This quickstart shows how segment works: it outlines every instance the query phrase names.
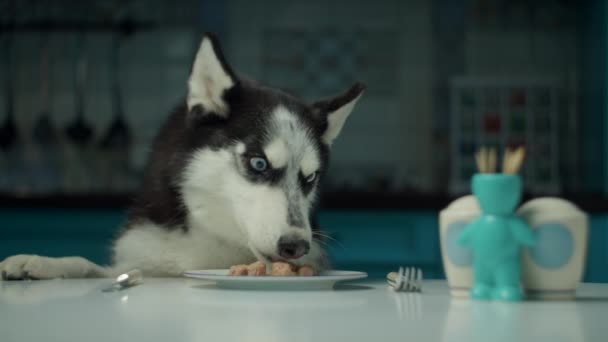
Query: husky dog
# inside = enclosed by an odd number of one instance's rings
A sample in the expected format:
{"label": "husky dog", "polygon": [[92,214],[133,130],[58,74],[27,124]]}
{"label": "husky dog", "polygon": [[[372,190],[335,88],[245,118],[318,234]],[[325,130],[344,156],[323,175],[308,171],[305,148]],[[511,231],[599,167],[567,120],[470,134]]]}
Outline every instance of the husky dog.
{"label": "husky dog", "polygon": [[53,258],[31,255],[18,255],[7,258],[0,265],[3,279],[42,279],[55,278],[110,277],[137,267],[147,276],[180,276],[185,270],[227,268],[232,265],[250,263],[261,257],[270,260],[287,260],[296,264],[308,264],[321,271],[328,265],[311,223],[321,179],[327,168],[330,148],[364,90],[364,86],[358,83],[339,96],[309,104],[283,91],[263,86],[235,74],[226,61],[213,34],[206,34],[202,40],[189,77],[187,98],[168,118],[155,140],[140,190],[129,212],[128,220],[113,245],[113,261],[111,266],[102,267],[80,257]]}

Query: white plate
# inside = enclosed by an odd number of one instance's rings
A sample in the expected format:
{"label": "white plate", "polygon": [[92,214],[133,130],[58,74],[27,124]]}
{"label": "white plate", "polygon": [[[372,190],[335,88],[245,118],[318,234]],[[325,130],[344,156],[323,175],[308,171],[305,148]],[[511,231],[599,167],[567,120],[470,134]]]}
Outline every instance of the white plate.
{"label": "white plate", "polygon": [[321,290],[332,289],[336,282],[366,278],[368,274],[364,272],[348,271],[327,271],[315,276],[231,276],[228,269],[217,269],[215,270],[196,270],[184,272],[184,276],[194,278],[212,281],[216,282],[217,286],[221,288],[234,289],[277,290]]}

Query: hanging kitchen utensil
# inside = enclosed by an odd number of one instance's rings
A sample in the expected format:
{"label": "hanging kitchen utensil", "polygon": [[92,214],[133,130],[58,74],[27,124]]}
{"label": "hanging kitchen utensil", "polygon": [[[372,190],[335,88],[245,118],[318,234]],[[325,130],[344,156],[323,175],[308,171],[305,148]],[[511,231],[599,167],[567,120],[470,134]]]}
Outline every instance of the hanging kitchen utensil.
{"label": "hanging kitchen utensil", "polygon": [[14,86],[12,81],[13,77],[12,72],[12,49],[11,42],[7,42],[5,48],[6,56],[7,54],[5,65],[5,83],[4,81],[5,89],[5,118],[0,128],[0,148],[5,151],[10,150],[17,142],[19,138],[18,135],[18,131],[14,116]]}
{"label": "hanging kitchen utensil", "polygon": [[14,81],[15,77],[14,73],[13,44],[12,32],[7,32],[4,38],[5,65],[4,80],[5,102],[5,118],[0,127],[0,191],[12,192],[25,191],[25,182],[28,178],[24,176],[24,172],[23,154],[21,150],[20,135],[15,116],[15,86]]}
{"label": "hanging kitchen utensil", "polygon": [[75,145],[87,145],[91,140],[93,136],[93,128],[87,122],[84,114],[85,108],[85,104],[86,82],[88,62],[84,45],[84,34],[82,34],[79,40],[78,51],[79,56],[77,62],[75,82],[75,99],[76,115],[71,124],[67,127],[66,131],[67,135]]}
{"label": "hanging kitchen utensil", "polygon": [[90,190],[90,180],[94,179],[93,171],[93,167],[90,167],[90,161],[94,159],[93,152],[90,145],[94,133],[91,125],[86,121],[85,114],[85,106],[87,71],[88,64],[85,42],[85,37],[84,33],[80,33],[77,44],[77,55],[75,75],[75,116],[72,122],[66,128],[66,135],[70,143],[68,149],[68,155],[69,163],[64,184],[68,191],[73,192],[82,192]]}
{"label": "hanging kitchen utensil", "polygon": [[32,154],[34,159],[32,165],[33,176],[35,183],[35,191],[41,193],[51,193],[57,190],[59,173],[58,168],[57,133],[50,112],[50,82],[49,39],[48,34],[41,35],[40,56],[40,97],[41,111],[33,127],[32,136],[35,147]]}
{"label": "hanging kitchen utensil", "polygon": [[0,191],[8,191],[12,182],[11,178],[12,174],[11,165],[9,161],[9,152],[18,139],[17,133],[17,129],[14,118],[13,110],[14,106],[13,99],[11,58],[10,55],[12,51],[8,37],[4,37],[3,42],[5,54],[5,62],[4,79],[3,86],[4,84],[5,117],[0,127],[0,147],[1,151],[0,160],[0,172],[2,176],[0,179]]}
{"label": "hanging kitchen utensil", "polygon": [[[18,141],[18,132],[14,117],[14,95],[12,65],[13,60],[12,56],[13,52],[12,45],[13,42],[12,31],[6,29],[0,37],[2,39],[4,55],[2,56],[5,58],[4,65],[5,66],[3,83],[5,96],[5,116],[4,120],[0,126],[0,148],[4,154]],[[12,1],[8,3],[9,8],[8,11],[9,18],[14,18],[7,23],[9,28],[14,24],[15,5]],[[2,169],[3,175],[8,171],[3,169]]]}
{"label": "hanging kitchen utensil", "polygon": [[121,44],[125,37],[122,32],[114,36],[110,59],[111,75],[111,87],[110,91],[114,108],[114,116],[107,130],[100,143],[100,147],[102,151],[104,164],[106,188],[111,191],[117,192],[129,190],[129,181],[131,172],[130,167],[130,147],[132,139],[132,133],[124,115],[122,92],[120,84],[120,50]]}

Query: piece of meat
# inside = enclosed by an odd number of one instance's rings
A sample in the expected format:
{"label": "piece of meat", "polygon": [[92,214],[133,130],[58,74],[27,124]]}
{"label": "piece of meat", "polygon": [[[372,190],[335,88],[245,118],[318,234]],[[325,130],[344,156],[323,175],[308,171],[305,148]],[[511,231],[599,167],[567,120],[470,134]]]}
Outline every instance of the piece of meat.
{"label": "piece of meat", "polygon": [[235,265],[230,268],[229,275],[238,276],[264,276],[268,275],[273,276],[314,276],[315,274],[312,266],[308,265],[297,266],[287,262],[281,261],[273,262],[271,266],[272,269],[270,274],[267,273],[266,268],[266,264],[260,261],[257,261],[248,265],[240,264],[242,265]]}
{"label": "piece of meat", "polygon": [[301,276],[312,276],[314,275],[314,271],[312,267],[309,265],[302,265],[298,270],[298,275]]}
{"label": "piece of meat", "polygon": [[248,273],[248,266],[246,265],[235,265],[230,268],[229,275],[241,276],[249,274]]}
{"label": "piece of meat", "polygon": [[266,274],[266,264],[260,261],[257,261],[247,266],[247,271],[249,276],[265,276]]}
{"label": "piece of meat", "polygon": [[272,265],[272,270],[271,275],[274,276],[293,276],[297,275],[292,265],[286,262],[274,262]]}

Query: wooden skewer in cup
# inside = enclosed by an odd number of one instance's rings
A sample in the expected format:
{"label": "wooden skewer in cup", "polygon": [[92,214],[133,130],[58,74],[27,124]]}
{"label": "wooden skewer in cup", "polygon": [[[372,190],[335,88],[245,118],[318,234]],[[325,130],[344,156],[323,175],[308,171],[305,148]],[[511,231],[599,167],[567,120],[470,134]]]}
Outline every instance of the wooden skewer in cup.
{"label": "wooden skewer in cup", "polygon": [[508,147],[506,147],[504,152],[502,164],[502,169],[503,173],[509,173],[509,163],[511,158],[512,152],[510,148]]}
{"label": "wooden skewer in cup", "polygon": [[497,156],[496,149],[494,148],[490,148],[488,152],[487,161],[487,172],[490,173],[495,173],[496,171],[496,166]]}
{"label": "wooden skewer in cup", "polygon": [[516,152],[516,156],[514,157],[513,170],[514,173],[517,173],[521,167],[521,166],[523,163],[525,156],[525,149],[524,147],[520,147]]}
{"label": "wooden skewer in cup", "polygon": [[495,173],[497,169],[497,154],[496,149],[492,148],[481,147],[479,151],[475,155],[475,159],[478,169],[480,173]]}
{"label": "wooden skewer in cup", "polygon": [[503,163],[503,173],[508,174],[516,174],[520,169],[524,159],[525,155],[525,147],[520,147],[513,151],[507,149],[504,156]]}
{"label": "wooden skewer in cup", "polygon": [[484,163],[483,161],[482,150],[478,150],[475,154],[475,161],[479,172],[482,173],[483,173],[484,169],[483,165]]}
{"label": "wooden skewer in cup", "polygon": [[475,156],[478,169],[480,173],[486,173],[487,171],[487,152],[485,147],[481,147],[479,151],[477,152]]}

